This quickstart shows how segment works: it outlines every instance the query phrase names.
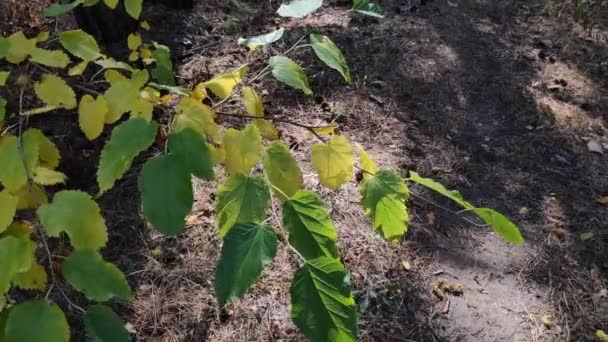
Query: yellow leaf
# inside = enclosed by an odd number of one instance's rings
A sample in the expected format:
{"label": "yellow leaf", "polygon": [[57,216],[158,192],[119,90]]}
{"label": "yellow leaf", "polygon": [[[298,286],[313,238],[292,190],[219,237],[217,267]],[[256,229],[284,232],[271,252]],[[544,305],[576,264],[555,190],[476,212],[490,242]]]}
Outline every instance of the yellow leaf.
{"label": "yellow leaf", "polygon": [[287,146],[281,142],[274,142],[269,146],[264,154],[263,166],[265,175],[274,188],[282,199],[293,196],[297,191],[302,189],[303,180],[301,171],[296,160]]}
{"label": "yellow leaf", "polygon": [[226,154],[224,164],[228,172],[232,175],[239,173],[247,173],[250,169],[256,165],[262,151],[262,138],[257,127],[249,123],[243,131],[230,128],[225,133],[222,145]]}
{"label": "yellow leaf", "polygon": [[336,130],[339,128],[339,124],[334,123],[325,127],[319,128],[313,128],[314,132],[319,135],[322,136],[331,136],[336,134]]}
{"label": "yellow leaf", "polygon": [[17,209],[20,210],[33,209],[31,210],[37,209],[40,205],[48,203],[48,198],[44,189],[40,186],[36,184],[32,184],[30,185],[26,185],[13,194],[18,198]]}
{"label": "yellow leaf", "polygon": [[105,116],[109,109],[106,100],[102,95],[95,99],[89,94],[82,96],[79,107],[79,125],[88,140],[92,141],[101,135],[104,127]]}
{"label": "yellow leaf", "polygon": [[104,77],[106,81],[110,84],[113,84],[119,81],[128,79],[128,78],[118,71],[113,69],[109,69],[111,70],[106,70],[104,73]]}
{"label": "yellow leaf", "polygon": [[242,90],[242,96],[244,104],[249,115],[253,116],[262,117],[264,116],[264,108],[261,97],[260,97],[253,87],[244,87]]}
{"label": "yellow leaf", "polygon": [[148,31],[152,28],[151,27],[148,21],[144,21],[140,22],[140,27],[147,31]]}
{"label": "yellow leaf", "polygon": [[215,95],[221,99],[228,97],[233,91],[236,86],[240,83],[245,76],[248,70],[248,66],[249,65],[245,64],[227,73],[219,76],[215,78],[204,83],[206,88],[212,91]]}
{"label": "yellow leaf", "polygon": [[37,95],[44,103],[50,106],[55,106],[67,109],[73,109],[77,107],[76,96],[72,88],[68,86],[66,82],[58,76],[50,74],[44,74],[42,77],[42,81],[35,84],[34,88]]}
{"label": "yellow leaf", "polygon": [[140,91],[139,97],[144,100],[145,100],[153,104],[155,104],[159,103],[161,99],[160,94],[156,89],[150,87],[146,87]]}
{"label": "yellow leaf", "polygon": [[365,171],[363,174],[364,178],[368,178],[369,177],[377,172],[379,168],[375,162],[364,149],[360,144],[356,144],[359,152],[360,162],[360,168]]}
{"label": "yellow leaf", "polygon": [[46,168],[42,167],[36,167],[33,172],[33,179],[35,183],[42,185],[53,185],[65,183],[66,177],[63,173]]}
{"label": "yellow leaf", "polygon": [[128,59],[130,62],[134,62],[138,60],[139,60],[139,53],[136,51],[134,51],[130,53]]}
{"label": "yellow leaf", "polygon": [[225,160],[226,155],[223,146],[217,146],[217,147],[211,144],[208,145],[212,156],[216,164],[222,164],[226,161]]}
{"label": "yellow leaf", "polygon": [[9,226],[12,223],[17,209],[18,199],[17,197],[9,193],[7,189],[0,192],[0,233],[4,232]]}
{"label": "yellow leaf", "polygon": [[120,0],[104,0],[104,3],[109,7],[112,9],[115,9],[118,4],[118,1]]}
{"label": "yellow leaf", "polygon": [[280,132],[279,132],[271,121],[262,119],[254,119],[254,123],[258,128],[259,129],[262,136],[272,141],[277,140],[280,138]]}
{"label": "yellow leaf", "polygon": [[187,128],[192,128],[215,143],[219,143],[221,138],[221,131],[219,125],[214,120],[215,114],[210,107],[199,102],[192,98],[183,97],[177,107],[177,114],[172,128],[177,131]]}
{"label": "yellow leaf", "polygon": [[48,279],[47,278],[47,274],[44,267],[37,262],[33,262],[31,268],[25,272],[19,273],[14,276],[12,281],[14,285],[22,289],[31,290],[44,290],[46,287]]}
{"label": "yellow leaf", "polygon": [[168,94],[164,95],[160,98],[158,103],[162,105],[166,105],[173,101],[175,97],[175,96],[171,94]]}
{"label": "yellow leaf", "polygon": [[148,122],[152,120],[154,105],[146,100],[139,97],[136,101],[130,114],[131,118],[135,118],[140,117],[144,119]]}
{"label": "yellow leaf", "polygon": [[19,222],[15,222],[9,226],[5,233],[7,235],[13,236],[21,239],[30,237],[32,232],[33,232],[33,227],[31,223],[26,221],[21,221]]}
{"label": "yellow leaf", "polygon": [[9,46],[6,57],[7,61],[14,64],[18,64],[26,60],[26,59],[36,47],[36,39],[27,39],[21,30],[8,37],[7,38],[8,46]]}
{"label": "yellow leaf", "polygon": [[[29,129],[22,137],[21,141],[15,136],[4,136],[0,141],[0,182],[4,187],[10,191],[17,191],[28,183],[28,174],[34,167],[38,161],[39,155],[39,143]],[[24,165],[24,163],[27,168],[27,173]]]}
{"label": "yellow leaf", "polygon": [[60,153],[58,149],[55,144],[38,129],[31,129],[27,131],[36,139],[39,146],[39,157],[40,165],[52,169],[58,168],[61,158]]}
{"label": "yellow leaf", "polygon": [[113,124],[121,118],[123,114],[132,110],[139,95],[139,89],[131,79],[125,79],[114,82],[106,91],[104,95],[109,109],[104,120],[106,124]]}
{"label": "yellow leaf", "polygon": [[30,61],[39,64],[45,65],[51,67],[62,68],[66,68],[70,61],[69,56],[62,51],[58,50],[49,50],[38,48],[34,48],[31,53]]}
{"label": "yellow leaf", "polygon": [[153,56],[152,51],[146,46],[148,45],[145,45],[141,47],[139,51],[140,53],[140,57],[144,60],[151,59]]}
{"label": "yellow leaf", "polygon": [[41,31],[35,39],[38,43],[44,42],[48,41],[50,35],[48,31],[43,31],[42,33]]}
{"label": "yellow leaf", "polygon": [[138,49],[142,44],[142,39],[140,34],[138,33],[130,33],[127,40],[129,50],[134,51]]}
{"label": "yellow leaf", "polygon": [[68,75],[71,76],[79,76],[83,74],[87,67],[89,63],[89,62],[85,60],[72,67],[68,70]]}
{"label": "yellow leaf", "polygon": [[207,96],[207,93],[205,89],[205,84],[203,83],[199,83],[194,89],[191,96],[192,97],[197,100],[199,101],[203,101]]}
{"label": "yellow leaf", "polygon": [[337,190],[352,178],[353,174],[354,159],[352,146],[344,136],[335,136],[330,139],[328,143],[317,143],[312,146],[312,167],[319,175],[321,183],[331,189]]}

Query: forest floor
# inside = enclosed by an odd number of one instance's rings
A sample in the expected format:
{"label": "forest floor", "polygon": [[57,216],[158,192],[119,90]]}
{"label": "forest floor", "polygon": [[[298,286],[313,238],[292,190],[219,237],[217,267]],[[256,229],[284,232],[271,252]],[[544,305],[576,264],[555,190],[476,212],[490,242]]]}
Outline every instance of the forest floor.
{"label": "forest floor", "polygon": [[[461,191],[473,204],[494,208],[506,214],[519,226],[526,241],[523,246],[511,246],[469,216],[456,214],[457,208],[421,188],[408,204],[412,221],[406,237],[396,246],[383,240],[372,228],[360,209],[357,185],[354,181],[335,193],[322,189],[309,164],[310,147],[314,140],[306,131],[278,124],[285,138],[303,161],[305,186],[322,192],[339,233],[338,244],[353,283],[358,304],[360,341],[591,341],[597,328],[608,331],[608,207],[595,201],[608,192],[608,46],[604,35],[586,32],[565,18],[559,19],[547,11],[544,2],[524,0],[495,1],[487,0],[380,0],[387,16],[381,20],[346,13],[348,1],[327,1],[323,9],[304,20],[284,20],[273,14],[279,2],[215,1],[199,1],[194,11],[169,13],[161,6],[149,6],[145,14],[153,29],[146,38],[171,46],[176,59],[180,84],[189,87],[248,61],[258,71],[269,54],[284,51],[308,31],[329,35],[344,52],[353,73],[354,83],[346,86],[338,75],[322,67],[307,50],[296,55],[307,67],[315,97],[306,97],[269,79],[259,84],[268,111],[286,113],[303,122],[318,123],[338,121],[341,133],[364,146],[380,163],[405,173],[410,169]],[[161,237],[137,216],[136,168],[99,201],[112,235],[104,256],[123,269],[135,291],[135,300],[128,304],[115,304],[139,341],[304,341],[290,319],[289,286],[298,261],[282,248],[257,285],[244,297],[220,311],[214,297],[213,276],[221,245],[214,218],[214,183],[196,181],[196,205],[185,232],[177,238]],[[61,170],[75,181],[70,186],[94,190],[94,167],[81,161],[99,153],[100,144],[83,141],[79,144],[70,143],[74,156],[63,159]],[[267,32],[280,26],[289,27],[283,40],[271,48],[251,54],[236,43],[238,38]],[[79,128],[67,123],[50,137],[68,144]],[[605,146],[606,153],[590,152],[587,144]],[[462,290],[451,294],[439,289],[451,286]],[[582,233],[595,234],[583,242]]]}

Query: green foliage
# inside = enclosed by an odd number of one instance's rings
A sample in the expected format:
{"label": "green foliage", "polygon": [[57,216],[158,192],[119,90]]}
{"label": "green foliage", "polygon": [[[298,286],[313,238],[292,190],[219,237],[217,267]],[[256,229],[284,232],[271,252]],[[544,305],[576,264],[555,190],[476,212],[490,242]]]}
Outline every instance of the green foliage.
{"label": "green foliage", "polygon": [[232,298],[237,298],[243,295],[257,280],[261,274],[264,266],[271,261],[275,257],[277,249],[277,235],[271,227],[261,224],[236,224],[228,233],[225,237],[220,260],[217,267],[215,281],[215,285],[216,293],[220,306],[224,306],[226,302]]}
{"label": "green foliage", "polygon": [[[487,223],[506,241],[520,245],[524,240],[516,226],[503,215],[491,209],[475,207],[457,192],[412,171],[406,180],[397,172],[380,167],[359,144],[357,164],[351,141],[336,132],[337,124],[317,128],[301,122],[307,118],[290,118],[265,112],[263,97],[254,89],[267,74],[307,95],[314,94],[304,69],[290,54],[308,47],[326,66],[340,73],[348,84],[353,78],[344,54],[327,35],[309,34],[309,44],[300,43],[305,36],[289,49],[268,59],[268,66],[252,76],[246,63],[187,89],[176,85],[169,47],[144,41],[137,31],[127,37],[130,60],[143,68],[103,55],[95,38],[79,29],[27,38],[21,31],[0,39],[0,58],[13,64],[34,63],[66,71],[58,72],[46,71],[12,77],[8,71],[0,71],[0,86],[19,87],[6,93],[35,94],[45,105],[39,108],[21,108],[14,98],[0,99],[0,125],[4,125],[0,142],[0,341],[67,341],[71,333],[60,307],[46,300],[31,300],[12,305],[11,288],[52,292],[54,284],[48,284],[47,270],[56,265],[38,263],[39,235],[53,238],[68,235],[71,252],[60,265],[64,280],[94,303],[117,299],[130,300],[133,295],[122,271],[102,257],[99,250],[107,245],[108,233],[100,208],[90,194],[76,190],[61,190],[71,182],[60,171],[61,151],[39,129],[27,127],[33,122],[25,118],[59,109],[79,113],[74,117],[87,140],[106,138],[96,174],[100,197],[129,172],[136,157],[151,149],[137,177],[144,215],[159,232],[173,236],[181,233],[194,202],[192,176],[212,181],[216,166],[224,169],[216,174],[228,174],[217,190],[216,210],[218,230],[223,240],[221,257],[216,270],[215,284],[218,303],[223,306],[245,294],[259,279],[265,266],[275,258],[279,243],[286,244],[299,259],[300,268],[294,276],[291,291],[293,321],[310,341],[354,341],[357,337],[355,304],[346,269],[340,260],[336,231],[328,209],[318,194],[305,188],[299,161],[282,139],[275,122],[306,129],[319,140],[308,157],[321,185],[336,192],[354,179],[355,168],[364,174],[359,186],[362,207],[381,236],[396,244],[406,234],[409,222],[406,201],[411,197],[407,182],[416,183],[446,196]],[[82,310],[87,332],[94,341],[127,341],[131,339],[120,318],[107,305],[99,303]],[[322,0],[294,0],[278,9],[279,16],[302,18],[321,8]],[[104,5],[115,9],[121,0],[77,0],[71,3],[54,5],[46,10],[46,16],[56,17],[78,6]],[[285,27],[266,34],[238,40],[252,51],[282,39]],[[354,0],[352,11],[381,18],[381,8],[365,0]],[[267,213],[271,203],[280,204],[283,227],[272,227]],[[122,0],[127,13],[137,19],[142,11],[142,0]],[[93,91],[82,85],[85,69],[100,76]],[[33,226],[19,219],[27,215],[36,212],[41,234],[32,234]],[[217,120],[222,115],[247,124],[224,129]],[[57,187],[50,204],[45,187],[50,185]],[[245,110],[225,113],[241,102]],[[19,113],[7,112],[7,108],[19,108]],[[37,43],[49,40],[42,48]]]}

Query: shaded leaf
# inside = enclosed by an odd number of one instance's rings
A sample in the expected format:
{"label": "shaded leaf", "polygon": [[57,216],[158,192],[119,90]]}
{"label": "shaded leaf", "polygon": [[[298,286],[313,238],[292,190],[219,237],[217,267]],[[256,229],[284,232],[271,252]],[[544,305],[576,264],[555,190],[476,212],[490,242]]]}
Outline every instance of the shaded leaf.
{"label": "shaded leaf", "polygon": [[239,173],[248,173],[257,163],[263,150],[262,143],[262,138],[258,128],[254,125],[250,124],[242,131],[230,128],[225,132],[222,145],[226,153],[226,157],[224,163],[226,170],[232,175]]}
{"label": "shaded leaf", "polygon": [[264,171],[268,179],[272,185],[279,189],[279,195],[284,198],[283,194],[290,197],[302,188],[302,174],[297,162],[286,145],[281,142],[274,142],[266,149],[264,156]]}
{"label": "shaded leaf", "polygon": [[73,251],[65,260],[62,265],[62,272],[63,276],[71,286],[83,293],[88,299],[100,302],[116,297],[129,301],[132,297],[132,293],[124,275],[116,266],[103,260],[102,256],[97,251],[86,249]]}
{"label": "shaded leaf", "polygon": [[7,190],[2,190],[0,193],[0,233],[4,232],[10,225],[13,221],[17,208],[18,198],[13,195]]}
{"label": "shaded leaf", "polygon": [[45,268],[36,262],[34,261],[30,269],[24,272],[18,273],[13,277],[13,285],[26,290],[44,290],[47,284],[48,278]]}
{"label": "shaded leaf", "polygon": [[8,48],[5,57],[7,61],[14,64],[18,64],[26,60],[27,58],[36,47],[36,40],[27,38],[22,31],[19,31],[6,38],[6,43]]}
{"label": "shaded leaf", "polygon": [[36,63],[44,65],[51,67],[62,68],[66,68],[70,62],[70,58],[63,51],[57,50],[49,50],[38,48],[31,51],[30,61]]}
{"label": "shaded leaf", "polygon": [[[0,183],[7,189],[12,192],[17,191],[27,184],[28,180],[28,176],[31,172],[38,159],[40,146],[34,135],[29,130],[22,136],[23,161],[19,147],[19,139],[14,136],[5,136],[0,141],[0,168]],[[28,169],[24,169],[23,159]]]}
{"label": "shaded leaf", "polygon": [[171,53],[168,47],[160,44],[155,44],[155,49],[152,54],[152,58],[155,62],[155,65],[151,73],[154,80],[160,84],[168,86],[176,86],[173,69],[173,64],[171,58]]}
{"label": "shaded leaf", "polygon": [[81,30],[73,30],[69,31],[64,31],[59,34],[59,40],[63,47],[69,52],[75,56],[87,61],[94,61],[102,57],[99,47],[95,39],[87,33]]}
{"label": "shaded leaf", "polygon": [[100,95],[95,99],[90,95],[86,94],[81,99],[78,111],[79,117],[79,125],[88,140],[93,140],[100,136],[104,127],[105,116],[109,109],[106,101],[104,97]]}
{"label": "shaded leaf", "polygon": [[378,18],[383,18],[383,12],[382,8],[378,5],[367,0],[353,0],[353,5],[352,9],[360,13],[370,16]]}
{"label": "shaded leaf", "polygon": [[277,234],[269,227],[265,225],[243,224],[236,224],[228,233],[225,237],[220,260],[216,271],[215,284],[216,294],[220,306],[224,306],[231,298],[237,298],[245,294],[250,287],[255,283],[260,276],[265,265],[273,260],[276,254],[277,248]]}
{"label": "shaded leaf", "polygon": [[105,305],[98,304],[90,307],[84,315],[84,322],[88,333],[94,338],[96,342],[127,342],[131,341],[130,335],[126,329],[124,323],[112,309]]}
{"label": "shaded leaf", "polygon": [[201,135],[206,137],[211,141],[217,143],[221,142],[221,130],[219,125],[215,121],[215,114],[210,107],[191,98],[183,97],[176,109],[177,112],[172,129],[175,131],[179,131],[188,128],[193,129]]}
{"label": "shaded leaf", "polygon": [[283,223],[289,234],[289,243],[303,256],[308,260],[324,256],[337,258],[339,254],[335,244],[337,233],[335,228],[329,217],[328,211],[321,200],[313,191],[301,190],[283,203]]}
{"label": "shaded leaf", "polygon": [[179,159],[189,172],[200,178],[211,180],[214,176],[213,170],[214,162],[210,151],[202,136],[189,127],[181,131],[172,133],[168,137],[168,150]]}
{"label": "shaded leaf", "polygon": [[221,236],[225,236],[234,225],[238,223],[249,223],[256,224],[262,222],[266,216],[270,198],[270,194],[268,186],[263,178],[255,176],[247,176],[243,174],[237,174],[228,178],[220,187],[217,196],[216,210],[220,233]]}
{"label": "shaded leaf", "polygon": [[274,56],[269,59],[269,63],[272,69],[272,73],[275,78],[285,84],[293,88],[301,90],[307,95],[312,95],[313,93],[310,87],[308,79],[305,74],[303,69],[295,62],[287,57],[283,56]]}
{"label": "shaded leaf", "polygon": [[330,38],[326,36],[317,34],[310,34],[310,43],[316,55],[320,59],[328,66],[333,69],[338,71],[344,78],[347,83],[351,83],[352,81],[350,71],[345,58],[341,52]]}
{"label": "shaded leaf", "polygon": [[192,209],[193,201],[193,195],[190,172],[180,161],[175,155],[164,155],[148,160],[144,165],[140,173],[138,184],[139,190],[142,196],[142,202],[144,213],[154,227],[164,234],[169,235],[177,235],[183,230],[185,223],[185,219]]}
{"label": "shaded leaf", "polygon": [[9,290],[11,279],[18,273],[27,271],[31,266],[33,262],[33,256],[31,252],[32,248],[32,242],[28,239],[20,238],[11,235],[0,238],[0,269],[3,269],[0,273],[0,298]]}
{"label": "shaded leaf", "polygon": [[131,17],[135,19],[139,19],[140,15],[141,15],[142,9],[143,0],[124,0],[124,6],[126,11]]}
{"label": "shaded leaf", "polygon": [[43,74],[41,82],[35,83],[34,88],[36,94],[46,105],[51,106],[68,109],[73,109],[77,107],[76,95],[70,86],[62,79],[56,75],[48,74]]}
{"label": "shaded leaf", "polygon": [[11,309],[6,324],[6,330],[4,336],[7,342],[12,341],[59,342],[69,342],[70,336],[70,331],[69,326],[64,314],[57,305],[46,300],[32,300],[17,305]]}

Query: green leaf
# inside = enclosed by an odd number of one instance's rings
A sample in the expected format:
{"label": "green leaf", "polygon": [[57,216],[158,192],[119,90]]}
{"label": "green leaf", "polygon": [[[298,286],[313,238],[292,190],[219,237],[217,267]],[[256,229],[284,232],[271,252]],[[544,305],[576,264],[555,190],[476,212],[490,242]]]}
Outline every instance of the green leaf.
{"label": "green leaf", "polygon": [[124,323],[117,314],[112,311],[112,309],[105,305],[98,304],[90,307],[84,315],[84,321],[88,334],[94,338],[95,342],[127,342],[131,341],[130,335],[126,329]]}
{"label": "green leaf", "polygon": [[283,203],[283,223],[289,234],[289,243],[303,256],[308,260],[323,256],[336,258],[339,254],[335,244],[337,236],[336,230],[322,201],[314,192],[302,190]]}
{"label": "green leaf", "polygon": [[10,63],[14,64],[18,64],[26,60],[30,54],[36,47],[36,40],[27,38],[22,31],[19,31],[6,38],[8,45],[8,49],[6,55],[6,60]]}
{"label": "green leaf", "polygon": [[278,29],[269,33],[252,37],[246,38],[238,38],[238,45],[246,45],[251,51],[255,51],[259,47],[268,45],[277,41],[283,36],[285,29],[281,27]]}
{"label": "green leaf", "polygon": [[155,121],[148,123],[144,118],[138,118],[126,121],[118,126],[114,129],[110,138],[106,143],[102,151],[97,175],[97,179],[100,189],[100,194],[112,188],[116,180],[120,179],[131,166],[133,159],[139,154],[145,150],[154,142],[157,133],[158,125]]}
{"label": "green leaf", "polygon": [[176,86],[173,69],[173,64],[171,58],[171,54],[170,49],[166,46],[158,44],[155,44],[155,49],[152,54],[152,58],[155,60],[155,65],[151,73],[153,79],[157,82],[162,85],[169,86]]}
{"label": "green leaf", "polygon": [[[31,174],[34,166],[38,160],[40,149],[40,144],[32,132],[32,130],[28,130],[22,137],[22,146],[23,160],[19,147],[19,139],[14,136],[7,136],[0,138],[0,166],[0,183],[7,189],[12,192],[16,192],[28,183],[28,174]],[[24,160],[28,169],[27,172],[24,166]]]}
{"label": "green leaf", "polygon": [[262,138],[258,128],[252,124],[248,124],[245,129],[241,131],[230,128],[225,132],[222,146],[226,152],[225,167],[230,174],[245,173],[249,172],[257,163],[263,149],[262,142]]}
{"label": "green leaf", "polygon": [[164,234],[169,235],[177,235],[183,230],[186,215],[192,210],[193,200],[193,195],[190,172],[180,161],[175,155],[164,155],[148,160],[144,165],[140,174],[138,184],[142,199],[143,210],[146,216],[151,222],[153,226]]}
{"label": "green leaf", "polygon": [[366,214],[372,220],[374,228],[382,234],[384,238],[395,243],[407,232],[409,217],[404,202],[408,200],[409,196],[409,192],[407,186],[402,179],[396,172],[389,170],[380,170],[374,175],[364,180],[360,186],[360,190],[362,197],[362,204]]}
{"label": "green leaf", "polygon": [[297,162],[286,145],[281,142],[273,142],[267,149],[264,155],[264,171],[268,179],[272,185],[279,189],[278,193],[282,198],[284,194],[289,197],[295,194],[298,190],[302,189],[302,174]]}
{"label": "green leaf", "polygon": [[436,192],[452,200],[461,206],[466,209],[474,209],[475,207],[469,202],[465,200],[462,196],[459,191],[446,189],[443,185],[431,179],[427,178],[420,177],[416,172],[410,170],[410,176],[408,179],[423,186]]}
{"label": "green leaf", "polygon": [[94,61],[103,56],[95,39],[87,33],[81,30],[73,30],[71,31],[65,31],[60,33],[59,38],[60,42],[65,49],[75,56],[87,61]]}
{"label": "green leaf", "polygon": [[38,216],[48,235],[52,237],[59,237],[61,232],[65,232],[69,236],[72,246],[77,249],[98,249],[105,246],[107,241],[107,228],[97,203],[88,194],[78,191],[62,191],[55,194],[52,204],[43,204],[37,211]]}
{"label": "green leaf", "polygon": [[126,12],[132,17],[137,20],[140,16],[142,11],[142,8],[143,0],[124,0],[124,4]]}
{"label": "green leaf", "polygon": [[1,126],[6,116],[6,107],[7,101],[4,99],[0,97],[0,124]]}
{"label": "green leaf", "polygon": [[382,8],[378,5],[374,3],[369,2],[369,0],[353,0],[353,5],[352,9],[360,13],[370,16],[378,18],[383,18],[383,12]]}
{"label": "green leaf", "polygon": [[323,2],[322,0],[294,0],[287,4],[282,4],[279,8],[277,12],[280,16],[285,17],[289,17],[302,18],[315,11],[321,7]]}
{"label": "green leaf", "polygon": [[99,302],[106,301],[114,297],[130,300],[132,297],[132,293],[124,275],[116,266],[103,260],[102,256],[97,251],[86,249],[81,250],[76,250],[69,255],[62,264],[62,272],[63,276],[71,286],[83,293],[89,299]]}
{"label": "green leaf", "polygon": [[52,74],[43,74],[41,82],[37,82],[34,86],[35,93],[46,105],[58,107],[58,108],[73,109],[77,107],[77,103],[76,96],[72,88],[61,78]]}
{"label": "green leaf", "polygon": [[364,178],[368,178],[376,173],[379,169],[376,163],[375,162],[369,155],[361,145],[357,144],[358,149],[359,151],[360,167],[364,172],[363,171],[363,176]]}
{"label": "green leaf", "polygon": [[14,216],[17,210],[18,198],[10,194],[8,190],[0,191],[0,233],[4,232],[13,221]]}
{"label": "green leaf", "polygon": [[491,226],[505,241],[518,245],[523,244],[524,240],[517,226],[512,223],[508,218],[492,209],[486,208],[475,208],[471,210],[478,216],[487,224]]}
{"label": "green leaf", "polygon": [[0,86],[5,86],[9,76],[10,76],[11,71],[0,71]]}
{"label": "green leaf", "polygon": [[353,176],[354,158],[352,146],[344,136],[333,136],[328,143],[317,143],[312,146],[312,167],[319,175],[321,183],[331,189],[338,190],[342,185],[351,180]]}
{"label": "green leaf", "polygon": [[310,87],[308,79],[303,70],[298,64],[289,58],[284,56],[274,56],[269,59],[269,63],[272,69],[272,73],[274,77],[283,83],[293,88],[302,90],[307,95],[312,95],[313,93]]}
{"label": "green leaf", "polygon": [[10,47],[8,38],[0,37],[0,59],[6,57],[8,53]]}
{"label": "green leaf", "polygon": [[250,223],[257,224],[264,220],[269,203],[270,197],[270,193],[266,182],[263,178],[255,176],[247,176],[243,174],[237,174],[228,178],[225,183],[220,186],[217,196],[216,212],[218,218],[220,233],[222,237],[226,235],[233,226],[238,223]]}
{"label": "green leaf", "polygon": [[28,238],[18,238],[10,235],[0,238],[0,268],[3,272],[0,272],[0,303],[3,296],[9,289],[11,280],[16,274],[27,271],[31,266],[33,262],[33,257],[32,250],[33,246],[31,240]]}
{"label": "green leaf", "polygon": [[301,269],[295,274],[291,288],[292,308],[292,318],[295,324],[310,341],[338,341],[342,342],[355,341],[357,337],[356,306],[351,293],[350,282],[343,266],[338,259],[327,257],[323,257],[307,261]]}
{"label": "green leaf", "polygon": [[320,59],[329,67],[339,72],[344,78],[346,82],[350,84],[352,81],[350,71],[345,58],[341,52],[330,38],[324,35],[310,34],[310,43],[316,55]]}
{"label": "green leaf", "polygon": [[60,16],[69,12],[84,2],[84,0],[77,0],[73,2],[68,4],[54,4],[46,8],[43,12],[44,16],[48,18],[52,18]]}
{"label": "green leaf", "polygon": [[215,283],[216,294],[220,306],[224,306],[231,298],[238,298],[245,294],[250,287],[255,283],[260,276],[265,265],[272,261],[276,254],[277,248],[277,234],[269,227],[265,225],[245,224],[236,224],[225,237],[220,260],[216,270]]}
{"label": "green leaf", "polygon": [[62,51],[58,50],[48,50],[39,48],[35,48],[31,53],[30,60],[32,62],[51,67],[62,68],[66,68],[70,61],[69,56]]}
{"label": "green leaf", "polygon": [[180,131],[171,133],[168,139],[168,150],[182,162],[186,169],[197,177],[209,180],[214,179],[214,174],[213,170],[214,162],[211,152],[203,137],[192,128],[187,128]]}
{"label": "green leaf", "polygon": [[70,336],[70,331],[69,326],[64,314],[57,305],[46,300],[33,300],[19,304],[11,309],[6,324],[6,329],[4,337],[7,342],[15,341],[56,342],[69,342]]}

